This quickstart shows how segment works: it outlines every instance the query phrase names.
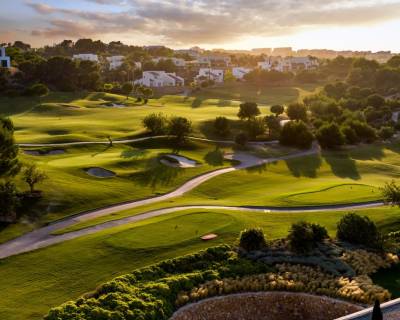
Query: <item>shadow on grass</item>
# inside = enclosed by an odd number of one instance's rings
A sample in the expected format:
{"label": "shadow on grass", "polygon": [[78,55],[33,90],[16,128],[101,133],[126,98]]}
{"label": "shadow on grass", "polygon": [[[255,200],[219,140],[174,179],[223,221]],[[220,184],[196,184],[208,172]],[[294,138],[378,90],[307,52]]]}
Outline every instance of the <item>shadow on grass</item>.
{"label": "shadow on grass", "polygon": [[353,180],[357,180],[362,179],[358,171],[356,161],[350,157],[349,153],[343,152],[337,154],[333,154],[330,152],[322,152],[322,156],[326,162],[331,168],[333,174],[338,177],[343,178],[349,178]]}
{"label": "shadow on grass", "polygon": [[92,157],[96,157],[96,156],[101,154],[107,151],[112,147],[111,145],[107,145],[105,148],[93,154],[92,153]]}
{"label": "shadow on grass", "polygon": [[[384,146],[380,145],[370,145],[366,146],[363,146],[357,147],[354,149],[347,151],[343,151],[342,153],[347,155],[356,160],[381,160],[385,157],[384,152]],[[397,150],[395,152],[399,153],[400,151],[397,147]],[[390,149],[389,146],[388,149]]]}
{"label": "shadow on grass", "polygon": [[145,157],[149,152],[148,150],[144,149],[126,149],[122,151],[120,157],[126,159],[137,159]]}
{"label": "shadow on grass", "polygon": [[308,156],[300,158],[296,158],[285,160],[285,162],[292,175],[295,177],[302,177],[317,178],[317,171],[320,167],[322,163],[322,158],[318,155],[311,155],[313,156]]}

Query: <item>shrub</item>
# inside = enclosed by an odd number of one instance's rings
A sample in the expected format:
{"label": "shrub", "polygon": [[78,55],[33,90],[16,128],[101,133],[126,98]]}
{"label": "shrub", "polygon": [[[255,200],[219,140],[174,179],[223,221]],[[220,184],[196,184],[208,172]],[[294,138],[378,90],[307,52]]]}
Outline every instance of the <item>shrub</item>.
{"label": "shrub", "polygon": [[385,103],[385,98],[377,94],[373,94],[367,97],[367,105],[372,106],[376,108],[382,107]]}
{"label": "shrub", "polygon": [[385,127],[381,127],[378,133],[380,138],[384,140],[387,140],[393,137],[394,133],[394,129],[393,128],[388,126],[383,126]]}
{"label": "shrub", "polygon": [[392,181],[390,182],[385,184],[385,185],[382,190],[382,194],[385,201],[387,203],[400,206],[400,186],[399,186],[394,182],[396,181]]}
{"label": "shrub", "polygon": [[294,120],[298,120],[307,121],[307,109],[305,105],[301,103],[290,103],[287,109],[287,114],[290,119]]}
{"label": "shrub", "polygon": [[246,133],[242,132],[238,134],[235,138],[235,143],[243,147],[246,145],[249,139],[248,140],[248,135]]}
{"label": "shrub", "polygon": [[247,229],[241,232],[239,238],[239,247],[247,251],[259,250],[264,248],[267,246],[265,238],[265,236],[262,229],[260,228],[253,228],[251,229]]}
{"label": "shrub", "polygon": [[331,123],[323,125],[317,130],[316,137],[322,148],[328,148],[328,149],[337,147],[344,144],[346,139],[344,134],[342,132],[339,127],[336,123]]}
{"label": "shrub", "polygon": [[366,216],[362,217],[354,213],[349,213],[344,216],[338,223],[337,228],[337,237],[339,240],[346,241],[350,243],[363,245],[368,246],[374,248],[378,248],[379,246],[380,235],[374,222],[373,222]]}
{"label": "shrub", "polygon": [[292,226],[288,236],[289,244],[290,248],[295,252],[300,253],[306,253],[312,250],[317,244],[317,243],[321,242],[328,237],[327,230],[323,227],[319,225],[309,223],[302,221],[303,222],[294,223]]}
{"label": "shrub", "polygon": [[304,122],[300,121],[293,121],[286,123],[282,129],[280,139],[280,143],[283,145],[291,146],[306,149],[311,147],[313,139],[313,135],[312,134]]}
{"label": "shrub", "polygon": [[157,113],[153,113],[148,115],[142,120],[143,126],[153,134],[155,135],[164,134],[166,131],[167,120],[165,116],[161,113],[155,114]]}
{"label": "shrub", "polygon": [[229,125],[229,120],[225,117],[220,116],[222,117],[217,117],[214,122],[214,128],[217,134],[221,136],[225,136],[228,135],[230,130]]}
{"label": "shrub", "polygon": [[264,134],[266,129],[264,120],[261,118],[253,118],[255,119],[250,119],[246,124],[247,131],[249,135],[252,139],[254,139],[258,136]]}

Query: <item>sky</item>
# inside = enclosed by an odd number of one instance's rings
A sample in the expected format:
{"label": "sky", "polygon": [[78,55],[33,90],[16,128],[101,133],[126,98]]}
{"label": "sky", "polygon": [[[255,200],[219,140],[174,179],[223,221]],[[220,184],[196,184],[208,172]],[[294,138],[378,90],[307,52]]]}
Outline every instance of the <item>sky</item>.
{"label": "sky", "polygon": [[65,39],[91,38],[95,40],[99,39],[105,42],[118,41],[134,45],[165,45],[172,48],[186,48],[196,45],[205,48],[245,49],[290,46],[297,49],[369,50],[374,51],[389,50],[400,53],[400,0],[70,0],[66,1],[54,0],[1,0],[0,11],[0,43],[21,40],[29,43],[35,47],[59,42]]}

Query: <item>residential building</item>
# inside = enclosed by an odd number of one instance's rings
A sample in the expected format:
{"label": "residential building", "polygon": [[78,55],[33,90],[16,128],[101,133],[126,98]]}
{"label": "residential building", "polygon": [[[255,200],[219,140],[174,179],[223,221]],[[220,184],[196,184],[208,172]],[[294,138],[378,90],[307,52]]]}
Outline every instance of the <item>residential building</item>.
{"label": "residential building", "polygon": [[282,59],[279,57],[269,57],[264,60],[265,61],[258,62],[258,67],[263,70],[270,71],[276,71],[283,72],[284,70],[283,59]]}
{"label": "residential building", "polygon": [[195,77],[195,81],[197,82],[207,80],[211,80],[217,83],[223,83],[224,81],[224,71],[221,69],[204,68],[200,68],[198,75]]}
{"label": "residential building", "polygon": [[302,70],[309,70],[316,69],[319,64],[317,59],[312,57],[288,57],[284,58],[278,57],[269,57],[264,61],[258,63],[258,67],[264,70],[270,71],[289,72],[294,72]]}
{"label": "residential building", "polygon": [[147,87],[158,87],[179,86],[184,86],[184,80],[183,78],[178,76],[174,73],[168,73],[164,71],[144,71],[142,75],[142,78],[135,81],[134,83],[143,85]]}
{"label": "residential building", "polygon": [[218,65],[227,66],[231,63],[231,59],[229,56],[223,55],[208,55],[206,56],[202,56],[198,58],[198,62],[203,65],[209,65],[207,66]]}
{"label": "residential building", "polygon": [[235,78],[240,80],[243,79],[244,76],[252,70],[251,68],[239,67],[236,67],[232,68],[232,74]]}
{"label": "residential building", "polygon": [[118,56],[114,56],[108,57],[106,58],[109,63],[109,68],[110,70],[114,70],[118,68],[124,63],[125,57],[120,55]]}
{"label": "residential building", "polygon": [[0,47],[0,67],[6,68],[10,68],[11,66],[11,61],[9,56],[6,56],[6,51],[4,47]]}
{"label": "residential building", "polygon": [[151,60],[155,63],[158,63],[160,61],[171,60],[174,64],[175,66],[180,67],[185,67],[186,63],[186,61],[184,59],[172,57],[156,57],[158,58],[154,58]]}
{"label": "residential building", "polygon": [[74,60],[90,61],[97,62],[95,63],[99,62],[98,56],[96,54],[92,54],[88,53],[90,54],[74,54],[73,57]]}

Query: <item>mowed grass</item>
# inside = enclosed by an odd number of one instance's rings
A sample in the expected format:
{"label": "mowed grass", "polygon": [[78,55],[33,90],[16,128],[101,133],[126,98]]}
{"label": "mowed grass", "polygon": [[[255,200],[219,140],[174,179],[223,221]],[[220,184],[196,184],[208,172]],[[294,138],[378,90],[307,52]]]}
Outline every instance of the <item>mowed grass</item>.
{"label": "mowed grass", "polygon": [[[16,126],[16,138],[19,143],[34,143],[106,140],[109,135],[114,139],[130,138],[143,134],[142,119],[148,114],[161,112],[169,116],[181,116],[189,118],[193,124],[193,135],[201,137],[216,138],[211,122],[218,116],[224,116],[232,120],[232,136],[242,128],[237,117],[239,103],[246,101],[258,101],[263,114],[269,114],[269,105],[277,103],[286,103],[298,100],[301,97],[314,91],[315,87],[306,86],[302,88],[288,87],[266,87],[259,89],[247,84],[234,84],[234,87],[228,86],[198,92],[191,96],[171,95],[149,100],[147,105],[136,103],[134,99],[119,95],[103,93],[52,93],[43,99],[42,105],[39,105],[37,99],[30,97],[8,98],[0,96],[0,114],[11,116]],[[127,107],[120,108],[106,107],[107,103],[125,104]]]}
{"label": "mowed grass", "polygon": [[[40,319],[50,308],[94,289],[97,285],[114,277],[165,259],[178,256],[222,243],[234,243],[240,231],[245,228],[257,226],[263,228],[269,239],[285,237],[292,223],[301,220],[319,223],[327,227],[330,235],[334,235],[337,221],[346,213],[342,211],[302,213],[277,213],[233,212],[222,210],[188,210],[180,213],[175,213],[141,222],[107,230],[88,236],[79,238],[29,253],[5,259],[0,261],[0,318],[11,320]],[[387,226],[399,226],[400,219],[399,208],[385,207],[358,211],[358,213],[369,216],[382,230],[392,230]],[[210,232],[217,233],[219,237],[212,242],[202,242],[199,237]]]}
{"label": "mowed grass", "polygon": [[[171,191],[197,175],[230,165],[230,163],[222,159],[222,152],[231,150],[227,147],[217,148],[214,144],[203,142],[192,142],[182,150],[175,150],[175,143],[166,138],[127,145],[115,145],[110,148],[103,146],[86,146],[65,148],[65,154],[36,156],[26,155],[21,150],[21,160],[26,163],[33,162],[50,178],[36,188],[43,191],[44,197],[32,210],[28,208],[20,222],[9,226],[0,232],[0,242],[6,241],[47,222],[53,221],[69,215],[129,200],[141,199],[158,195]],[[169,154],[177,152],[181,155],[197,161],[200,165],[197,167],[185,169],[170,167],[160,163],[160,157],[164,154]],[[116,176],[112,178],[99,178],[88,175],[84,170],[91,167],[100,167],[114,172]],[[27,190],[27,185],[20,182],[20,190]],[[17,177],[16,182],[21,180]]]}

